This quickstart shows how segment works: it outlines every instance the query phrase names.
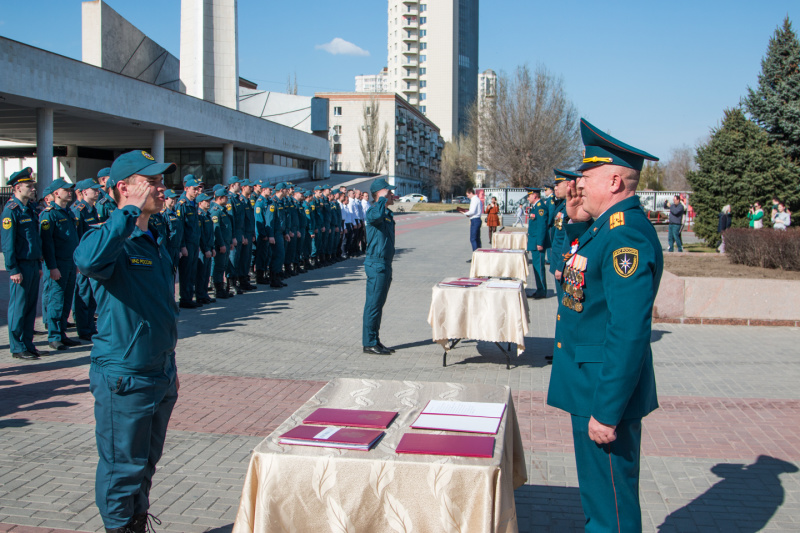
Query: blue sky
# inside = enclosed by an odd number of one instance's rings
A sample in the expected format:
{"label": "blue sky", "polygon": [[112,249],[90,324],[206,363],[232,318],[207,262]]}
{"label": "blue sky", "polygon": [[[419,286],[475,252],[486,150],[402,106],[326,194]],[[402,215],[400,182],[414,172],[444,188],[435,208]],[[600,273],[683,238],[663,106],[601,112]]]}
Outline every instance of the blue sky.
{"label": "blue sky", "polygon": [[[567,92],[582,115],[597,126],[634,145],[666,159],[674,146],[693,145],[704,139],[721,118],[723,109],[737,104],[749,85],[754,87],[770,36],[787,14],[800,30],[800,3],[796,0],[725,0],[599,1],[482,0],[480,7],[480,70],[491,68],[498,72],[512,72],[519,64],[542,65],[563,78]],[[301,0],[293,2],[268,0],[239,0],[240,75],[269,90],[285,90],[287,76],[296,74],[300,93],[310,95],[317,91],[353,91],[355,74],[377,73],[386,64],[386,0]],[[81,0],[0,0],[0,35],[80,60],[81,52]],[[117,12],[175,55],[179,57],[180,0],[106,0]],[[333,55],[318,47],[337,38],[355,45],[370,55]]]}

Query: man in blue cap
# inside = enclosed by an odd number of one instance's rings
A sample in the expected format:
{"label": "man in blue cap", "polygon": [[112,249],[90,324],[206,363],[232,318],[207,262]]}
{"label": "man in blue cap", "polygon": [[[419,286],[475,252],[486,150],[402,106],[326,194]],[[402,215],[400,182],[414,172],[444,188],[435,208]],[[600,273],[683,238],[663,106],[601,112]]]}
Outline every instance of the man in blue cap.
{"label": "man in blue cap", "polygon": [[325,249],[327,237],[327,227],[325,210],[323,202],[322,186],[318,185],[314,187],[314,195],[312,200],[314,208],[315,218],[315,226],[318,232],[312,244],[312,256],[315,268],[325,266]]}
{"label": "man in blue cap", "polygon": [[243,247],[245,243],[246,239],[244,235],[245,217],[245,201],[241,194],[241,179],[236,176],[232,176],[227,180],[228,188],[228,201],[226,207],[228,213],[231,217],[233,225],[233,236],[230,249],[228,254],[229,264],[226,272],[227,278],[228,288],[235,290],[237,294],[243,294],[246,289],[238,282],[241,275],[241,266]]}
{"label": "man in blue cap", "polygon": [[288,286],[281,281],[281,274],[285,258],[285,244],[290,240],[290,236],[286,232],[286,219],[284,205],[284,196],[286,189],[286,184],[282,182],[275,186],[275,193],[271,199],[271,203],[266,214],[266,220],[273,238],[270,241],[271,245],[270,256],[270,286],[273,288],[280,288]]}
{"label": "man in blue cap", "polygon": [[316,268],[311,264],[312,256],[312,249],[313,243],[318,233],[316,225],[317,221],[315,204],[313,200],[314,195],[314,191],[309,189],[304,191],[304,200],[302,204],[303,212],[306,219],[306,232],[303,241],[303,263],[306,271]]}
{"label": "man in blue cap", "polygon": [[199,246],[199,252],[200,256],[197,265],[197,274],[195,280],[195,295],[199,304],[208,304],[216,302],[216,298],[211,298],[208,292],[208,285],[210,281],[212,259],[216,253],[214,244],[214,225],[209,212],[212,196],[205,193],[200,193],[196,198],[198,206],[198,217],[200,224],[200,232],[201,236]]}
{"label": "man in blue cap", "polygon": [[33,206],[36,198],[36,184],[32,170],[28,167],[12,174],[8,182],[13,194],[4,207],[2,215],[2,233],[0,237],[5,260],[5,267],[9,274],[8,327],[10,350],[14,358],[35,360],[41,355],[33,343],[34,324],[41,272],[42,251],[37,216]]}
{"label": "man in blue cap", "polygon": [[653,304],[659,285],[663,268],[663,256],[658,236],[640,206],[636,191],[643,161],[658,158],[614,138],[582,119],[581,134],[586,147],[580,177],[567,185],[566,212],[572,223],[567,225],[568,257],[562,277],[566,292],[558,308],[554,356],[547,403],[571,414],[576,462],[587,533],[613,531],[636,532],[642,530],[639,490],[641,419],[658,407],[650,341]]}
{"label": "man in blue cap", "polygon": [[80,242],[75,218],[68,208],[71,201],[73,184],[59,177],[44,189],[45,196],[52,195],[53,200],[40,215],[40,232],[44,262],[44,288],[43,299],[47,300],[46,314],[43,318],[47,327],[49,346],[55,350],[65,350],[69,347],[82,344],[67,337],[67,323],[75,290],[76,270],[72,255]]}
{"label": "man in blue cap", "polygon": [[550,246],[547,221],[548,217],[548,209],[540,197],[540,189],[528,188],[528,198],[529,207],[527,232],[528,236],[527,250],[531,252],[531,257],[536,287],[532,297],[536,299],[545,298],[547,293],[547,285],[545,265],[545,249]]}
{"label": "man in blue cap", "polygon": [[553,252],[549,270],[553,274],[556,281],[556,290],[559,301],[563,296],[563,291],[561,283],[561,275],[564,269],[564,263],[563,254],[569,250],[564,250],[566,238],[566,224],[570,223],[566,213],[566,205],[565,200],[569,181],[574,181],[583,175],[579,173],[560,169],[554,169],[555,177],[555,185],[553,191],[553,214],[551,218],[552,222],[552,250]]}
{"label": "man in blue cap", "polygon": [[182,227],[183,242],[187,252],[185,255],[181,254],[178,264],[179,284],[179,308],[192,309],[203,305],[199,302],[195,303],[193,299],[195,292],[195,280],[197,273],[197,264],[199,256],[199,249],[201,234],[201,226],[198,214],[196,198],[199,193],[199,182],[191,173],[184,177],[184,190],[175,207],[177,221]]}
{"label": "man in blue cap", "polygon": [[228,210],[229,194],[223,186],[218,185],[213,188],[214,199],[210,207],[209,212],[214,228],[214,243],[215,253],[212,262],[212,277],[215,293],[217,299],[227,299],[233,297],[225,283],[223,278],[229,266],[229,255],[233,240],[233,218]]}
{"label": "man in blue cap", "polygon": [[177,208],[177,203],[180,195],[171,189],[167,189],[164,194],[164,206],[161,215],[166,223],[169,230],[168,241],[168,250],[172,263],[173,277],[177,272],[180,259],[188,255],[188,251],[185,245],[184,238],[184,226],[179,215]]}
{"label": "man in blue cap", "polygon": [[366,213],[367,233],[367,251],[364,266],[367,277],[365,306],[363,316],[362,341],[364,354],[388,355],[394,352],[380,342],[379,332],[382,316],[382,310],[387,298],[392,279],[392,262],[395,251],[395,224],[392,212],[387,208],[394,203],[392,191],[397,187],[390,185],[384,178],[378,178],[369,186],[374,202]]}
{"label": "man in blue cap", "polygon": [[272,188],[271,184],[262,181],[261,186],[260,195],[255,204],[254,211],[256,238],[256,255],[255,260],[256,280],[257,284],[267,284],[271,282],[267,277],[267,273],[270,261],[270,251],[271,245],[275,242],[272,232],[271,226],[268,222],[267,217],[270,210]]}
{"label": "man in blue cap", "polygon": [[98,329],[91,354],[90,389],[95,399],[96,438],[99,457],[95,487],[96,502],[107,532],[117,533],[144,532],[148,516],[150,487],[157,463],[162,453],[169,419],[178,396],[179,385],[175,362],[178,308],[175,302],[172,266],[163,242],[159,244],[158,232],[149,222],[150,216],[161,211],[164,200],[163,174],[177,169],[173,163],[158,163],[145,151],[134,151],[123,154],[115,160],[107,183],[118,207],[103,225],[89,230],[84,236],[74,255],[78,269],[90,278],[98,304]]}
{"label": "man in blue cap", "polygon": [[[76,275],[76,287],[73,302],[73,316],[75,321],[78,338],[89,341],[96,332],[96,326],[95,315],[97,304],[92,291],[89,279],[77,270]],[[95,205],[100,195],[101,186],[92,179],[85,179],[76,184],[76,194],[80,197],[71,207],[71,211],[76,221],[79,240],[92,228],[99,224],[98,214]]]}
{"label": "man in blue cap", "polygon": [[110,174],[111,168],[107,167],[100,170],[97,175],[98,182],[101,186],[100,193],[100,197],[96,204],[100,223],[105,222],[113,211],[117,209],[117,206],[114,200],[109,193],[110,189],[106,185]]}
{"label": "man in blue cap", "polygon": [[241,195],[244,201],[243,205],[245,217],[243,232],[244,243],[241,252],[242,255],[239,264],[239,282],[244,290],[253,290],[258,289],[256,285],[251,284],[250,277],[252,269],[253,252],[255,247],[255,212],[254,212],[257,196],[254,192],[254,183],[245,178],[241,184]]}

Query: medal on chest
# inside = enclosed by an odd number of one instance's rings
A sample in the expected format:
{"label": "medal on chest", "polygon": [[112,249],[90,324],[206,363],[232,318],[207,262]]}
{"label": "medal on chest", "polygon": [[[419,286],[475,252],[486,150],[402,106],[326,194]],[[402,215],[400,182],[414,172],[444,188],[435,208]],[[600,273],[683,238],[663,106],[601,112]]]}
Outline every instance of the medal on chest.
{"label": "medal on chest", "polygon": [[584,306],[583,301],[584,299],[585,273],[587,262],[587,258],[576,253],[579,241],[575,240],[572,244],[569,258],[562,279],[563,280],[562,287],[565,292],[562,302],[563,305],[579,313],[582,312]]}

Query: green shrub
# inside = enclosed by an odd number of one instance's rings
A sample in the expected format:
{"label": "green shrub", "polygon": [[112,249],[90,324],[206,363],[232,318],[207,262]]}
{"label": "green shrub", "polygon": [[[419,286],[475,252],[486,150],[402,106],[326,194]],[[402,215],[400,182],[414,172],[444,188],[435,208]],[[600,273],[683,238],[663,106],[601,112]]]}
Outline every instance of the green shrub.
{"label": "green shrub", "polygon": [[767,268],[800,271],[800,229],[791,227],[786,230],[737,228],[732,228],[724,231],[725,251],[731,263]]}

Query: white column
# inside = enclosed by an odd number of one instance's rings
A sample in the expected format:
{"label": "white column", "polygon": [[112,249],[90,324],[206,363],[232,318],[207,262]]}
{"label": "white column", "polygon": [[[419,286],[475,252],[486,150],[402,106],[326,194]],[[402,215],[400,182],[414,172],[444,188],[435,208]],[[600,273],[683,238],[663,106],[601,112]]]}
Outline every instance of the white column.
{"label": "white column", "polygon": [[53,108],[37,108],[37,131],[36,135],[37,141],[37,188],[41,198],[42,191],[53,181]]}
{"label": "white column", "polygon": [[5,158],[0,158],[0,187],[4,187],[7,186],[7,179],[5,171]]}
{"label": "white column", "polygon": [[164,130],[154,130],[153,133],[151,148],[151,154],[157,162],[162,163],[164,162],[164,150],[165,134]]}
{"label": "white column", "polygon": [[223,146],[223,184],[226,184],[228,179],[233,176],[234,168],[234,147],[233,143],[225,143]]}

